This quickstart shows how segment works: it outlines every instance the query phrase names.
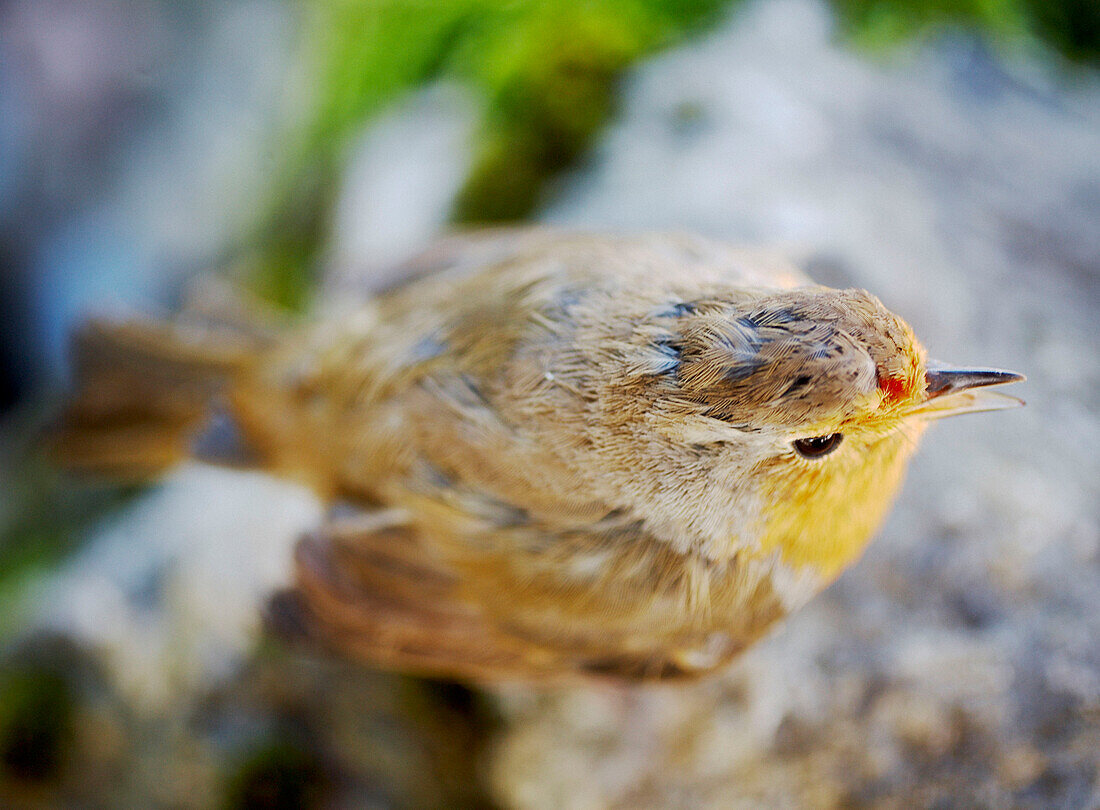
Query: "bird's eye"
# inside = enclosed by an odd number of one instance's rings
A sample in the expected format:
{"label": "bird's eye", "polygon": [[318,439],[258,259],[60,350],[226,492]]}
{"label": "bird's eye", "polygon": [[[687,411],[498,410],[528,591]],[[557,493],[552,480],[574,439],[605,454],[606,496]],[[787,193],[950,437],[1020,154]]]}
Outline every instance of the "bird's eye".
{"label": "bird's eye", "polygon": [[793,442],[793,446],[796,452],[804,458],[811,459],[816,459],[827,455],[836,449],[840,444],[844,435],[839,432],[827,435],[800,439]]}

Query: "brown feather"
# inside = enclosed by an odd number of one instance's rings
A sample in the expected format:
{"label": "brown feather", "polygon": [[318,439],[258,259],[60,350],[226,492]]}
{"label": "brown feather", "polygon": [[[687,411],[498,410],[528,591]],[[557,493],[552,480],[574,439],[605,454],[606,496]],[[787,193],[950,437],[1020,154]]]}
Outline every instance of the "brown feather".
{"label": "brown feather", "polygon": [[137,480],[154,475],[190,454],[192,441],[234,374],[255,358],[255,344],[234,336],[191,330],[179,325],[138,320],[116,321],[99,320],[88,323],[74,338],[75,391],[51,440],[51,452],[58,462],[69,469]]}

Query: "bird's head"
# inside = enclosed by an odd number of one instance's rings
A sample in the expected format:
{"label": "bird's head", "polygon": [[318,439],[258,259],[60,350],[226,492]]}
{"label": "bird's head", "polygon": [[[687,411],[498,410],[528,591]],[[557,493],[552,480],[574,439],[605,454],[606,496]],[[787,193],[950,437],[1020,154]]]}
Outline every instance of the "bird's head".
{"label": "bird's head", "polygon": [[1019,400],[988,390],[988,386],[1021,380],[1019,374],[989,369],[957,369],[930,362],[909,326],[866,291],[807,287],[755,294],[741,290],[661,307],[635,332],[635,351],[624,354],[625,378],[641,382],[647,406],[641,429],[663,435],[661,444],[648,440],[652,453],[667,447],[668,486],[684,495],[683,505],[670,510],[668,501],[656,505],[719,545],[724,532],[732,537],[725,552],[774,557],[821,582],[829,581],[855,559],[883,518],[902,479],[906,462],[928,422],[947,415],[1019,405]]}

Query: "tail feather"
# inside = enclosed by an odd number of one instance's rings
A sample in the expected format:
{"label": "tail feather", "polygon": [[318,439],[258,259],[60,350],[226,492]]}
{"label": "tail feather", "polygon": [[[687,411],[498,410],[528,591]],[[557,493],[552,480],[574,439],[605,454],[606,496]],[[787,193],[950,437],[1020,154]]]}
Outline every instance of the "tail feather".
{"label": "tail feather", "polygon": [[73,343],[74,393],[50,445],[59,464],[72,470],[135,480],[152,476],[189,454],[191,443],[233,377],[255,356],[255,344],[241,333],[217,332],[176,323],[141,320],[113,321],[91,321],[75,335]]}

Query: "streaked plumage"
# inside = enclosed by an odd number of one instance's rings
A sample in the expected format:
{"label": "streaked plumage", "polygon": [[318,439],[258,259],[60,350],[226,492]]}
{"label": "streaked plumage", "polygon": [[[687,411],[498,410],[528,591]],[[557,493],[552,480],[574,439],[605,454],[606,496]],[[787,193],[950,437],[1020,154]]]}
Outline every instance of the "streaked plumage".
{"label": "streaked plumage", "polygon": [[[865,291],[824,289],[773,257],[684,236],[614,237],[525,230],[452,237],[410,263],[412,282],[372,298],[344,289],[327,311],[282,332],[207,326],[102,324],[86,332],[82,386],[60,444],[73,466],[154,469],[176,457],[183,428],[199,424],[213,401],[240,427],[255,463],[308,482],[334,501],[355,506],[301,543],[297,589],[275,601],[276,620],[380,666],[478,679],[563,677],[586,673],[660,677],[706,672],[721,666],[854,561],[884,516],[929,417],[1002,406],[1011,400],[976,387],[1019,377],[936,377],[937,398],[928,397],[927,359],[908,326]],[[791,442],[835,434],[826,457],[802,457]],[[140,398],[126,378],[146,377]]]}

